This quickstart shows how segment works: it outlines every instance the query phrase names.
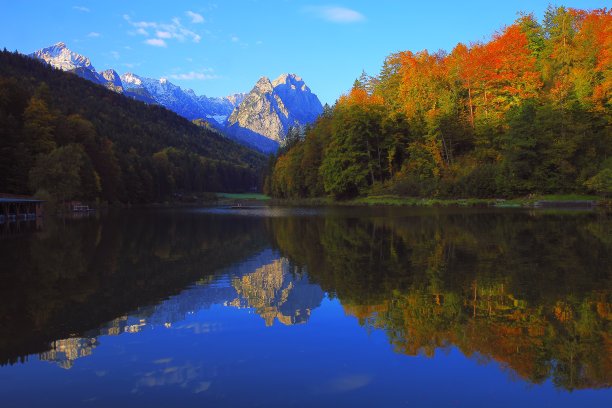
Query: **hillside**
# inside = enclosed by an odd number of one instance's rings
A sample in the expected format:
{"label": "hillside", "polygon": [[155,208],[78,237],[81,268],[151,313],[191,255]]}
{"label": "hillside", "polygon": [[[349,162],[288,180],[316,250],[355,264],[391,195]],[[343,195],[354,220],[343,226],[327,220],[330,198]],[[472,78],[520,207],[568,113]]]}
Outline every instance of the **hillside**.
{"label": "hillside", "polygon": [[[62,189],[62,198],[100,199],[111,202],[147,202],[163,200],[177,193],[212,191],[248,191],[259,186],[258,174],[265,161],[263,156],[228,139],[212,130],[197,126],[163,107],[145,104],[123,96],[70,73],[59,71],[31,58],[6,51],[0,53],[0,171],[4,175],[0,180],[0,191],[12,193],[32,193],[41,188],[53,194],[56,188]],[[53,169],[72,185],[58,187],[44,169]]]}

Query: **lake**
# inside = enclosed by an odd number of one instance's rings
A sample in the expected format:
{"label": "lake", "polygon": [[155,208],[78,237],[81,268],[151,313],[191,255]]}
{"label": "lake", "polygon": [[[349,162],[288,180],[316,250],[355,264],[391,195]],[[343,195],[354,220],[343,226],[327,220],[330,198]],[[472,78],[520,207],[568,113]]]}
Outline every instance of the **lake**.
{"label": "lake", "polygon": [[611,324],[612,218],[602,212],[505,209],[317,208],[206,208],[200,209],[125,211],[75,220],[45,220],[44,228],[14,228],[0,236],[0,405],[4,407],[274,407],[612,407],[612,341]]}

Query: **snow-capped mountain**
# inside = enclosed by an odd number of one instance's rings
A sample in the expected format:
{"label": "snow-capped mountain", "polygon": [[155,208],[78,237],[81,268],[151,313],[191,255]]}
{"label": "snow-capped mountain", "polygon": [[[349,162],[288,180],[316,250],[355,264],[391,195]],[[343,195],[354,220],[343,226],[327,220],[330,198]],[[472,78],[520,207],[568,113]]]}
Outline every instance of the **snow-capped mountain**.
{"label": "snow-capped mountain", "polygon": [[314,122],[319,115],[323,112],[323,108],[317,96],[313,94],[300,77],[294,74],[283,74],[272,82],[266,77],[261,77],[252,90],[232,113],[228,120],[228,127],[230,133],[235,132],[237,128],[246,129],[277,142],[283,142],[290,126],[302,126]]}
{"label": "snow-capped mountain", "polygon": [[95,70],[88,58],[72,51],[66,48],[66,44],[62,42],[59,42],[49,47],[44,48],[29,55],[31,56],[44,61],[56,68],[65,71],[71,71],[78,68],[84,68],[95,72]]}
{"label": "snow-capped mountain", "polygon": [[121,76],[121,80],[125,89],[132,91],[139,89],[144,89],[161,105],[190,120],[199,119],[205,119],[214,120],[217,125],[223,125],[227,118],[233,110],[242,100],[244,94],[237,94],[221,98],[212,98],[204,96],[199,96],[191,89],[185,90],[169,82],[166,78],[156,79],[141,77],[132,73],[127,73]]}
{"label": "snow-capped mountain", "polygon": [[126,73],[120,76],[112,69],[98,73],[88,58],[70,50],[61,42],[37,51],[28,56],[41,60],[58,69],[70,72],[114,91],[147,103],[161,105],[190,120],[204,121],[238,141],[265,152],[275,151],[291,126],[302,126],[312,122],[322,113],[323,109],[316,95],[309,89],[301,78],[294,74],[283,74],[273,81],[265,77],[261,78],[249,94],[238,93],[224,97],[209,97],[202,95],[197,95],[190,89],[185,90],[171,83],[167,78],[155,79],[143,77],[132,73]]}
{"label": "snow-capped mountain", "polygon": [[148,93],[126,92],[116,71],[112,69],[106,70],[100,73],[96,71],[89,58],[69,50],[63,42],[59,42],[49,47],[36,51],[28,56],[38,59],[47,63],[55,68],[65,71],[73,73],[92,82],[102,85],[115,92],[124,94],[129,97],[148,103],[157,103]]}

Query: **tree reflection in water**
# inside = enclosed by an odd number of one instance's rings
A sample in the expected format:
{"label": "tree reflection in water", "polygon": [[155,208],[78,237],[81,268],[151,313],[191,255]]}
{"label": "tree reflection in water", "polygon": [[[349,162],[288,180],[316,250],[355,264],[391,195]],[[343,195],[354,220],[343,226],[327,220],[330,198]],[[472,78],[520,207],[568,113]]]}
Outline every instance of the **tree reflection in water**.
{"label": "tree reflection in water", "polygon": [[466,355],[482,359],[494,359],[531,382],[540,383],[551,377],[557,386],[568,389],[610,387],[612,378],[612,351],[610,339],[610,274],[612,267],[612,223],[604,215],[563,213],[553,214],[516,212],[477,214],[433,212],[429,214],[367,218],[273,218],[267,223],[281,252],[297,265],[308,270],[309,276],[331,295],[339,299],[348,315],[356,316],[364,327],[384,330],[397,351],[410,355],[433,355],[436,350],[455,345]]}

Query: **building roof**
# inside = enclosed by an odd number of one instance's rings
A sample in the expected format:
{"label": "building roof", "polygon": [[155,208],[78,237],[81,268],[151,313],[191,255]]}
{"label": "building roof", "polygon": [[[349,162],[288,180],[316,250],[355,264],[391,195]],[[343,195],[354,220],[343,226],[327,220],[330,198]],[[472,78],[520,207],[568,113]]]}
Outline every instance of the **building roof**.
{"label": "building roof", "polygon": [[0,204],[5,203],[16,203],[14,204],[23,203],[41,203],[44,201],[35,199],[15,198],[6,198],[0,197]]}

